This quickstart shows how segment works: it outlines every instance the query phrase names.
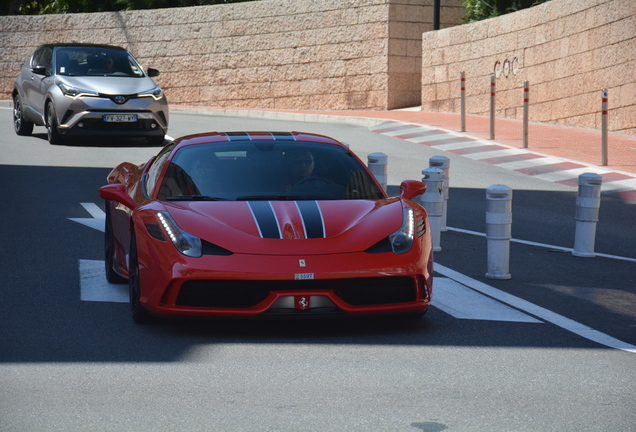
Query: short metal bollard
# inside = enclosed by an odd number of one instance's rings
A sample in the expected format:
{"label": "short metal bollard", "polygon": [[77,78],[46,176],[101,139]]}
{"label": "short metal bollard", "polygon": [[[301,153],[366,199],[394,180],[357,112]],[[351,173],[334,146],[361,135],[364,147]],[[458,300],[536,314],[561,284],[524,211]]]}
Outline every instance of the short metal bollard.
{"label": "short metal bollard", "polygon": [[494,185],[486,189],[487,206],[486,211],[487,264],[487,270],[486,277],[492,279],[510,279],[509,266],[509,260],[512,218],[512,189],[504,185]]}
{"label": "short metal bollard", "polygon": [[388,156],[383,153],[372,153],[368,155],[368,166],[370,170],[374,175],[383,188],[386,193],[387,190],[388,174]]}
{"label": "short metal bollard", "polygon": [[420,203],[426,210],[428,214],[434,251],[441,251],[440,241],[441,237],[440,231],[441,227],[441,220],[443,208],[443,187],[444,171],[438,168],[427,168],[422,171],[423,177],[422,182],[426,184],[426,192],[420,196]]}
{"label": "short metal bollard", "polygon": [[579,176],[578,183],[578,193],[576,203],[576,214],[575,216],[576,222],[574,248],[572,254],[578,257],[595,257],[594,251],[596,228],[599,213],[602,179],[600,175],[593,173],[584,173]]}
{"label": "short metal bollard", "polygon": [[447,225],[447,211],[449,195],[449,179],[450,163],[450,159],[444,156],[434,156],[429,159],[429,167],[433,168],[437,168],[441,169],[444,173],[443,186],[443,204],[441,221],[440,230],[445,233],[448,230]]}

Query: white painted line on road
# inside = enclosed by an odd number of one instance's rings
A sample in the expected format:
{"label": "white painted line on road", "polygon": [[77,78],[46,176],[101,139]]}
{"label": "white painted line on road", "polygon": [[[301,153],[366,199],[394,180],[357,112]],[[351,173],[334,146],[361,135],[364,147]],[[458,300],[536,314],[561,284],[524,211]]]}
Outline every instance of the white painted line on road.
{"label": "white painted line on road", "polygon": [[430,135],[422,137],[416,137],[405,139],[408,141],[419,144],[428,145],[427,143],[433,141],[441,141],[454,140],[461,137],[450,135],[447,133],[442,133],[440,134]]}
{"label": "white painted line on road", "polygon": [[527,153],[527,151],[516,149],[506,149],[500,150],[488,151],[476,153],[472,153],[461,155],[464,157],[471,158],[469,159],[479,160],[507,156],[523,154]]}
{"label": "white painted line on road", "polygon": [[421,127],[413,126],[408,126],[398,130],[397,130],[381,133],[384,135],[394,137],[411,133],[415,131],[419,131],[423,129]]}
{"label": "white painted line on road", "polygon": [[437,263],[436,262],[434,267],[435,271],[464,285],[476,291],[541,319],[578,335],[584,338],[608,347],[632,353],[636,353],[636,346],[624,342],[570,319],[541,307],[515,296],[471,278]]}
{"label": "white painted line on road", "polygon": [[80,297],[82,301],[129,303],[128,285],[122,284],[112,284],[107,281],[105,275],[105,265],[104,261],[96,260],[79,260],[80,285],[81,293]]}
{"label": "white painted line on road", "polygon": [[88,212],[93,218],[67,218],[69,219],[94,229],[104,232],[105,228],[105,214],[103,210],[94,203],[80,203]]}
{"label": "white painted line on road", "polygon": [[541,323],[541,321],[482,294],[459,283],[452,279],[439,277],[434,279],[434,286],[435,286],[432,305],[458,319],[464,319],[498,321],[517,322]]}
{"label": "white painted line on road", "polygon": [[443,140],[445,141],[449,141],[448,143],[436,144],[430,146],[440,150],[446,151],[467,149],[474,147],[481,147],[485,144],[477,141],[468,141],[453,142],[449,140]]}
{"label": "white painted line on road", "polygon": [[[512,242],[523,244],[551,249],[564,252],[572,252],[574,248],[570,248],[540,243],[513,238],[509,240]],[[595,252],[596,256],[605,258],[628,261],[631,262],[636,262],[636,258],[632,258],[600,253]],[[462,233],[484,237],[486,236],[486,234],[473,231],[450,227],[447,226],[448,230]]]}
{"label": "white painted line on road", "polygon": [[538,158],[530,159],[520,161],[495,164],[495,166],[506,169],[510,170],[514,170],[537,167],[547,165],[555,164],[563,162],[564,160],[553,157],[542,157]]}

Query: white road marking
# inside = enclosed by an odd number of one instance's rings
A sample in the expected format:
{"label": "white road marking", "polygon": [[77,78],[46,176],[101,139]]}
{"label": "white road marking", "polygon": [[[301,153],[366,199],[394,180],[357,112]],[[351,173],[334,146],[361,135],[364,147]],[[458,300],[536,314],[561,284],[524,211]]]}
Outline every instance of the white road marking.
{"label": "white road marking", "polygon": [[555,157],[538,157],[540,158],[527,159],[514,162],[508,162],[506,163],[494,164],[499,167],[510,170],[517,170],[521,169],[532,168],[564,162],[563,160]]}
{"label": "white road marking", "polygon": [[[437,149],[445,151],[458,150],[466,149],[474,147],[480,147],[484,146],[484,143],[477,141],[463,141],[459,142],[452,142],[440,144],[436,144],[431,146]],[[449,140],[443,140],[446,141],[451,141]]]}
{"label": "white road marking", "polygon": [[505,149],[503,150],[498,150],[481,152],[477,153],[467,154],[461,156],[476,160],[488,159],[492,158],[510,156],[524,154],[528,152],[523,150],[517,149]]}
{"label": "white road marking", "polygon": [[434,292],[432,305],[458,319],[466,319],[515,322],[541,323],[541,321],[479,293],[452,279],[448,278],[441,278],[437,277],[434,281]]}
{"label": "white road marking", "polygon": [[[510,241],[516,243],[525,244],[533,246],[541,247],[564,252],[572,252],[573,248],[564,247],[541,243],[517,239],[512,238]],[[619,256],[614,255],[595,252],[595,256],[601,257],[632,262],[636,262],[636,258],[632,258]],[[448,227],[447,226],[448,230],[477,236],[486,237],[486,234],[469,230],[460,229],[458,228]]]}
{"label": "white road marking", "polygon": [[102,232],[104,232],[105,228],[105,212],[94,203],[80,203],[88,212],[93,218],[68,218],[68,219],[79,223]]}
{"label": "white road marking", "polygon": [[435,264],[435,271],[464,285],[476,291],[541,319],[578,335],[582,337],[608,347],[621,350],[632,353],[636,353],[636,346],[624,342],[570,319],[500,290],[436,263]]}
{"label": "white road marking", "polygon": [[107,281],[105,275],[105,265],[104,261],[96,260],[79,260],[80,285],[81,291],[81,301],[107,302],[124,303],[129,303],[128,285],[122,284],[112,284]]}

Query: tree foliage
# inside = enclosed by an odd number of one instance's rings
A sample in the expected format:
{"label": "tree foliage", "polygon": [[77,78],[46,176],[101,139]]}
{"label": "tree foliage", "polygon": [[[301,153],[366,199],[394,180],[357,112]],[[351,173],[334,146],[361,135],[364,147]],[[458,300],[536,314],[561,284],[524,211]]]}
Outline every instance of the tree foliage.
{"label": "tree foliage", "polygon": [[77,13],[132,10],[168,8],[244,2],[258,0],[3,0],[0,4],[0,15],[30,15],[53,14]]}
{"label": "tree foliage", "polygon": [[464,0],[461,5],[466,9],[466,13],[464,17],[464,22],[467,23],[474,22],[502,15],[508,13],[531,7],[550,0]]}

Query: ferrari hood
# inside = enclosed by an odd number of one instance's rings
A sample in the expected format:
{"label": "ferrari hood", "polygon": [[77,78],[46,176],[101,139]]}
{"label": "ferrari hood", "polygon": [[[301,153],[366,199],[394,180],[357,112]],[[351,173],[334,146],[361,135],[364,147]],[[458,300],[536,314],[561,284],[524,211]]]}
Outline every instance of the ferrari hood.
{"label": "ferrari hood", "polygon": [[166,206],[178,225],[187,232],[236,253],[263,254],[273,255],[342,253],[363,251],[397,230],[402,224],[402,201],[398,198],[379,200],[290,201],[239,201],[217,202],[173,202]]}

